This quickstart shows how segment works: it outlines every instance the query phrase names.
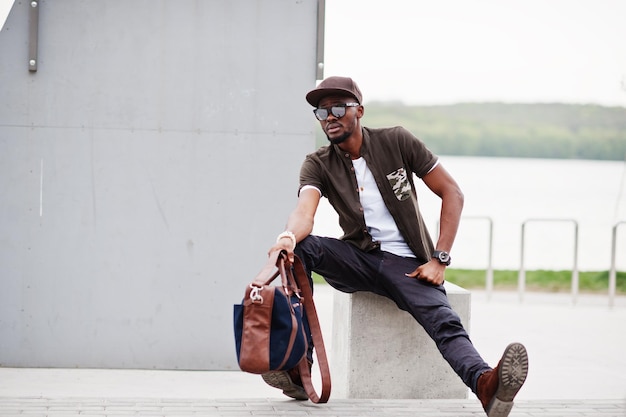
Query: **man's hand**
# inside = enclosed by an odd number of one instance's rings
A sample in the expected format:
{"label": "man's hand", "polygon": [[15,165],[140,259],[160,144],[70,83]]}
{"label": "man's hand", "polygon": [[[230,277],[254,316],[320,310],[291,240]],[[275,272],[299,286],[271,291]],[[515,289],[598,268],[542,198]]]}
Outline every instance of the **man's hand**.
{"label": "man's hand", "polygon": [[294,254],[292,242],[289,238],[282,238],[274,245],[268,250],[268,255],[270,255],[274,252],[283,250],[287,253],[287,257],[290,262],[294,263]]}
{"label": "man's hand", "polygon": [[433,258],[428,262],[419,266],[411,273],[405,275],[410,278],[414,278],[425,281],[433,285],[442,285],[445,280],[445,270],[446,266],[442,264],[437,260]]}

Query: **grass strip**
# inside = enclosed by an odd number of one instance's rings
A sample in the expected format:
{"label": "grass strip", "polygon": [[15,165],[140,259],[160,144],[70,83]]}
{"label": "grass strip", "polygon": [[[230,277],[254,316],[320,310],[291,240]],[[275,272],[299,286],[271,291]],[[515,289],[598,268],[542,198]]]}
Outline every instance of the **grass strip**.
{"label": "grass strip", "polygon": [[[531,291],[554,292],[571,292],[572,272],[567,270],[532,270],[526,272],[526,290]],[[452,268],[446,270],[446,280],[467,289],[484,289],[486,285],[486,270],[456,269]],[[579,291],[589,293],[608,293],[609,271],[579,271]],[[510,290],[517,289],[519,273],[517,270],[494,270],[494,290]],[[616,271],[616,294],[626,294],[626,271]],[[314,273],[313,278],[315,283],[326,283],[322,277]]]}

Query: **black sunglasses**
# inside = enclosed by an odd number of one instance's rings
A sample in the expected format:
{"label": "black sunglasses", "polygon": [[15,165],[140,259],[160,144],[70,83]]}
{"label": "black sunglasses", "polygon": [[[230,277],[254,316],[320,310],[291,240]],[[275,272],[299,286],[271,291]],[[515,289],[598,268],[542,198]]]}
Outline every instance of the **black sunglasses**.
{"label": "black sunglasses", "polygon": [[327,119],[330,114],[331,114],[338,119],[346,115],[346,107],[356,107],[360,105],[359,103],[354,102],[350,103],[337,104],[329,108],[319,108],[313,109],[314,114],[318,120],[323,121]]}

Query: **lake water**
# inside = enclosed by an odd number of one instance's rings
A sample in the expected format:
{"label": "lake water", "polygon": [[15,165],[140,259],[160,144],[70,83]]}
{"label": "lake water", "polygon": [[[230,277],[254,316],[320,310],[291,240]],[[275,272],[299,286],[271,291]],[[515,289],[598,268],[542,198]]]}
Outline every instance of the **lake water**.
{"label": "lake water", "polygon": [[[613,161],[568,160],[441,156],[441,163],[456,179],[465,194],[465,204],[462,221],[452,253],[454,267],[461,268],[484,269],[488,265],[489,249],[489,217],[493,226],[492,262],[495,269],[519,269],[521,262],[522,223],[525,223],[524,265],[526,269],[571,269],[575,259],[575,236],[576,224],[578,229],[577,263],[580,270],[606,270],[610,269],[612,229],[619,221],[626,221],[626,163]],[[440,206],[439,199],[427,189],[421,181],[417,181],[420,206],[434,240],[436,235]],[[314,234],[339,237],[341,233],[335,212],[324,198],[315,220]],[[617,228],[616,263],[618,271],[626,271],[626,223]]]}

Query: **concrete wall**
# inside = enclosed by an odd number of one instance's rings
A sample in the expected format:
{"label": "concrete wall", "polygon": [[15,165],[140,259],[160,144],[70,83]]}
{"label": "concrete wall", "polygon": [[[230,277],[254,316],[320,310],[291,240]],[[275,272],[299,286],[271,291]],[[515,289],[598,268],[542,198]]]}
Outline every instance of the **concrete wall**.
{"label": "concrete wall", "polygon": [[303,94],[315,85],[316,72],[317,0],[223,0],[45,1],[39,2],[38,72],[28,70],[29,1],[16,1],[0,36],[0,294],[0,366],[192,369],[236,369],[232,328],[232,305],[241,299],[245,283],[251,280],[266,260],[266,251],[282,228],[295,202],[299,166],[305,154],[313,150],[315,124]]}

